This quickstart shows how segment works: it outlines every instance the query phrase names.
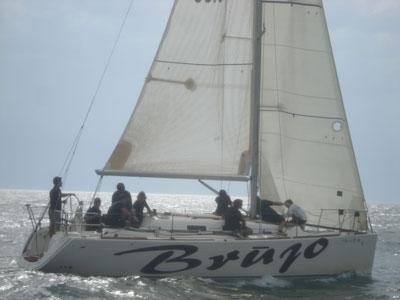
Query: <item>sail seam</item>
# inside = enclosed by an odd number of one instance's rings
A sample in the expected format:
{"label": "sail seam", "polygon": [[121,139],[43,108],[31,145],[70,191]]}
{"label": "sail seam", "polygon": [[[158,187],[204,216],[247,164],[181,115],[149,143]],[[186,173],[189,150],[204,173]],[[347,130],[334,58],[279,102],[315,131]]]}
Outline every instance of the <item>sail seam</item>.
{"label": "sail seam", "polygon": [[[285,138],[302,142],[319,144],[330,145],[342,147],[347,148],[349,148],[349,146],[344,144],[331,143],[318,141],[315,140],[305,139],[298,138],[282,134],[280,134],[272,132],[265,132],[262,134],[267,135],[273,135],[281,137],[285,137]],[[267,139],[263,139],[261,140],[265,140]]]}
{"label": "sail seam", "polygon": [[326,119],[333,120],[340,120],[344,122],[346,122],[346,120],[340,117],[323,116],[313,115],[301,114],[283,110],[275,109],[269,109],[261,107],[260,110],[262,111],[271,112],[275,112],[284,113],[290,115],[294,116],[293,117],[297,116],[301,117],[310,118]]}
{"label": "sail seam", "polygon": [[283,44],[267,43],[262,44],[265,46],[274,46],[279,47],[288,48],[305,51],[310,52],[314,52],[328,54],[326,55],[330,54],[328,53],[324,50],[312,49],[300,47]]}
{"label": "sail seam", "polygon": [[321,99],[333,101],[337,102],[338,100],[339,99],[330,97],[322,96],[316,96],[303,94],[292,92],[286,90],[270,88],[266,88],[263,90],[270,91],[275,91],[292,95],[297,96],[305,97],[308,98]]}
{"label": "sail seam", "polygon": [[341,187],[337,187],[326,185],[320,184],[322,185],[317,184],[313,184],[299,181],[289,179],[285,177],[273,177],[279,180],[287,181],[298,184],[302,184],[306,185],[311,186],[336,190],[341,189],[339,190],[346,191],[352,193],[356,194],[354,195],[359,195],[359,194],[356,190],[352,190],[347,188]]}
{"label": "sail seam", "polygon": [[262,0],[263,3],[280,4],[290,4],[291,6],[296,5],[302,6],[317,7],[321,9],[322,9],[322,6],[317,4],[306,3],[302,2],[287,1],[271,0]]}
{"label": "sail seam", "polygon": [[195,63],[185,62],[171,61],[159,60],[155,60],[156,62],[163,63],[176,64],[181,65],[200,66],[208,66],[212,67],[217,66],[249,66],[254,64],[252,63],[217,63],[213,64],[209,63]]}

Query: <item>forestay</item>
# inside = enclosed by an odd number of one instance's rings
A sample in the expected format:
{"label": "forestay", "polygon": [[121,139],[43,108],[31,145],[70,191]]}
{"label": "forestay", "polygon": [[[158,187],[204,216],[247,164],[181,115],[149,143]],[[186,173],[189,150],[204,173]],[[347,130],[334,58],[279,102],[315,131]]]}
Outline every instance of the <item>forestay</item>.
{"label": "forestay", "polygon": [[[263,10],[265,29],[262,42],[263,51],[260,144],[261,194],[265,197],[280,200],[291,199],[307,211],[309,223],[317,223],[322,209],[334,209],[323,212],[321,224],[335,226],[339,223],[338,209],[352,209],[360,211],[360,217],[353,218],[353,212],[347,215],[343,226],[349,228],[355,226],[359,229],[366,229],[367,225],[363,195],[344,110],[321,0],[306,0],[292,1],[283,0],[279,1],[263,1]],[[270,187],[276,185],[276,191]]]}
{"label": "forestay", "polygon": [[134,112],[117,146],[105,167],[104,171],[128,174],[164,175],[174,177],[196,176],[203,177],[225,177],[248,176],[248,170],[250,87],[252,64],[252,1],[245,0],[225,1],[200,1],[176,0],[164,36],[149,73]]}

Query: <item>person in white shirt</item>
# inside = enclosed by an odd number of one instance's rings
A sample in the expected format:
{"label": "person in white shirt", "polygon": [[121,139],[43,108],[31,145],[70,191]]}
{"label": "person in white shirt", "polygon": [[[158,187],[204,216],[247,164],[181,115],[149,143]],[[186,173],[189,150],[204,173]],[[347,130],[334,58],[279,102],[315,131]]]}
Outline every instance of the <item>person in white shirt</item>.
{"label": "person in white shirt", "polygon": [[305,211],[299,206],[293,203],[294,202],[290,199],[289,199],[284,202],[284,204],[288,209],[288,210],[285,215],[285,218],[291,218],[291,222],[284,221],[280,224],[279,228],[279,232],[282,232],[283,227],[287,224],[292,224],[300,226],[303,231],[305,229],[305,225],[307,221],[307,217]]}

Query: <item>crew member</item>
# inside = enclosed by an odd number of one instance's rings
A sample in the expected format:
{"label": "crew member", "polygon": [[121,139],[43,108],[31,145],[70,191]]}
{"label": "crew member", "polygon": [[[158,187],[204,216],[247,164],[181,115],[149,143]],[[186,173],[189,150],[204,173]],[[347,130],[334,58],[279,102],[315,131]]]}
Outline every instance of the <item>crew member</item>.
{"label": "crew member", "polygon": [[244,202],[240,199],[236,199],[235,201],[234,199],[232,206],[228,208],[225,212],[224,217],[225,221],[225,225],[223,226],[223,230],[232,231],[236,234],[246,236],[252,233],[252,231],[250,228],[246,227],[246,223],[240,211]]}
{"label": "crew member", "polygon": [[50,222],[49,229],[49,233],[50,237],[57,231],[60,229],[61,218],[62,200],[63,197],[74,196],[76,195],[73,193],[61,193],[62,182],[62,178],[57,176],[53,178],[53,187],[49,193],[50,198],[49,211],[48,210]]}
{"label": "crew member", "polygon": [[283,206],[284,204],[285,203],[261,199],[257,196],[257,201],[259,202],[260,210],[260,216],[263,221],[266,222],[274,224],[280,224],[284,221],[284,217],[276,212],[271,206]]}
{"label": "crew member", "polygon": [[215,199],[216,204],[217,202],[217,207],[214,213],[215,215],[219,216],[223,216],[225,212],[232,204],[232,202],[229,196],[226,192],[225,190],[220,190],[218,195]]}
{"label": "crew member", "polygon": [[145,207],[147,211],[150,215],[152,215],[152,211],[146,201],[146,194],[142,191],[138,193],[137,198],[133,205],[133,212],[137,222],[137,227],[140,227],[141,223],[142,224],[144,216],[143,211]]}
{"label": "crew member", "polygon": [[305,211],[299,206],[293,203],[294,202],[290,199],[289,199],[284,202],[284,204],[288,209],[288,210],[285,215],[286,218],[290,218],[292,219],[287,222],[285,220],[280,224],[279,231],[282,232],[283,227],[288,224],[292,224],[300,226],[303,231],[304,231],[306,222],[307,222],[307,217]]}
{"label": "crew member", "polygon": [[118,189],[113,193],[112,198],[112,204],[113,204],[119,201],[123,201],[127,204],[128,208],[128,209],[132,209],[132,200],[131,195],[129,191],[125,190],[125,187],[123,183],[118,183],[116,187]]}
{"label": "crew member", "polygon": [[101,212],[100,208],[101,204],[101,199],[97,197],[97,198],[94,199],[94,203],[93,206],[88,209],[84,217],[85,223],[89,225],[86,225],[86,230],[89,231],[94,231],[100,229],[101,219]]}

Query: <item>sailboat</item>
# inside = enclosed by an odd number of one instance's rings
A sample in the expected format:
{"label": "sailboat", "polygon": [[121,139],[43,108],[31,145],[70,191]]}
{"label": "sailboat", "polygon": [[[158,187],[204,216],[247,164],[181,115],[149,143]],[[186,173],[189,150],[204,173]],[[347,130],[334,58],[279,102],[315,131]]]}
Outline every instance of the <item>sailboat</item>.
{"label": "sailboat", "polygon": [[[104,228],[99,232],[90,232],[78,225],[65,224],[64,229],[49,238],[48,228],[37,223],[23,250],[21,264],[28,269],[84,275],[113,276],[137,275],[151,277],[180,276],[220,277],[311,276],[334,275],[346,272],[371,272],[377,237],[371,226],[347,122],[328,33],[322,0],[175,0],[163,37],[132,115],[117,145],[103,168],[96,172],[101,176],[126,176],[247,182],[250,187],[250,206],[247,224],[254,232],[246,237],[223,231],[224,219],[213,215],[159,214],[146,217],[139,229],[120,229]],[[296,226],[287,229],[286,235],[277,234],[277,226],[260,220],[256,203],[258,197],[280,202],[290,198],[307,212],[307,225],[304,231]]]}

